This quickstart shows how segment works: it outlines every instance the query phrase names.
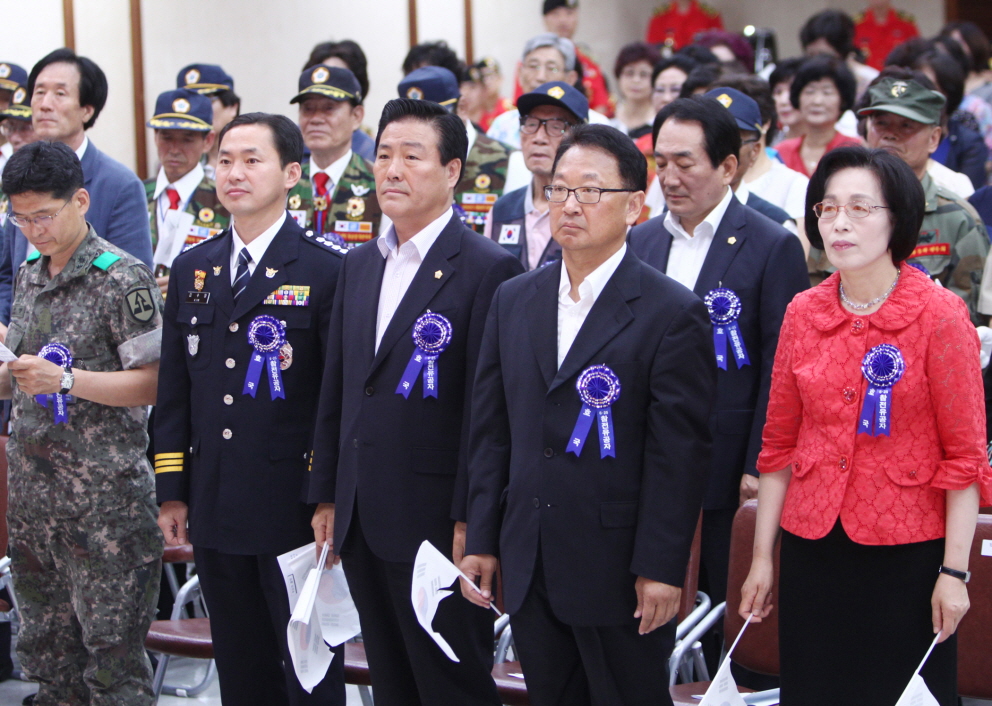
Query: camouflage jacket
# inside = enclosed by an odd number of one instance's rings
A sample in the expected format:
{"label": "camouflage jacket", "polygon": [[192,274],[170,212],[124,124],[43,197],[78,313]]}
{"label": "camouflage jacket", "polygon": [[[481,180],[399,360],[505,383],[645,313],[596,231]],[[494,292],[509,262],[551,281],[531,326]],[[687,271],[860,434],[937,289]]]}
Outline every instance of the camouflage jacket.
{"label": "camouflage jacket", "polygon": [[287,208],[301,227],[314,230],[318,235],[333,234],[338,237],[334,239],[337,244],[350,249],[370,240],[377,235],[382,216],[377,200],[372,165],[358,154],[353,151],[351,159],[333,193],[328,204],[321,202],[315,197],[310,176],[310,159],[303,161],[301,179],[287,195]]}
{"label": "camouflage jacket", "polygon": [[982,221],[971,205],[945,189],[936,185],[928,173],[921,181],[926,197],[926,206],[918,243],[907,262],[922,264],[935,279],[939,279],[943,285],[963,298],[968,306],[973,322],[977,324],[977,302],[985,260],[989,252],[989,242],[987,232]]}
{"label": "camouflage jacket", "polygon": [[[194,245],[209,237],[215,235],[228,226],[231,218],[229,213],[217,198],[215,181],[205,176],[194,191],[184,211],[194,216],[193,228],[197,229],[197,234],[191,233],[187,235],[187,245]],[[158,246],[157,214],[157,201],[155,194],[158,179],[153,178],[144,182],[149,213],[152,247],[153,254]],[[156,272],[157,277],[169,274],[167,267],[160,272]]]}
{"label": "camouflage jacket", "polygon": [[[64,269],[52,279],[48,273],[49,258],[33,252],[17,272],[11,320],[5,344],[17,355],[36,354],[47,343],[61,343],[70,349],[74,369],[104,372],[127,370],[158,361],[160,355],[162,298],[148,268],[137,259],[99,237],[91,227]],[[146,407],[112,407],[68,396],[68,422],[55,425],[53,411],[20,390],[14,381],[10,440],[7,446],[10,475],[10,511],[18,516],[37,514],[64,519],[126,507],[154,491],[153,473],[145,454],[148,443]]]}
{"label": "camouflage jacket", "polygon": [[462,177],[455,188],[455,208],[466,225],[481,234],[484,230],[486,217],[498,198],[503,194],[511,149],[502,143],[481,133],[477,133],[474,143],[467,157]]}

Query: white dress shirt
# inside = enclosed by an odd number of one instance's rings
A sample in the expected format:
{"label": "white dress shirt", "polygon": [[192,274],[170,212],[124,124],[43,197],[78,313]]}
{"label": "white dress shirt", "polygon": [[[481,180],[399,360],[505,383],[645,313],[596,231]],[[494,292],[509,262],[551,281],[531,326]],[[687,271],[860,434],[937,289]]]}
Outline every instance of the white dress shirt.
{"label": "white dress shirt", "polygon": [[189,172],[174,183],[169,182],[163,168],[160,167],[157,178],[154,199],[156,203],[156,218],[159,247],[163,244],[162,236],[165,230],[165,220],[170,208],[170,202],[165,192],[170,186],[176,190],[180,198],[179,211],[185,210],[195,190],[203,180],[205,175],[202,164],[198,163]]}
{"label": "white dress shirt", "polygon": [[322,172],[327,174],[329,178],[328,187],[328,199],[330,200],[333,196],[353,155],[353,151],[349,149],[346,154],[331,164],[325,169],[318,168],[311,155],[309,163],[309,175],[313,190],[313,195],[317,196],[316,187],[314,180],[314,176],[318,173]]}
{"label": "white dress shirt", "polygon": [[75,152],[79,160],[82,161],[84,155],[89,144],[88,138],[84,133],[84,139],[79,148]]}
{"label": "white dress shirt", "polygon": [[247,247],[251,260],[248,265],[249,279],[253,274],[256,268],[275,236],[282,227],[287,217],[287,212],[283,211],[278,220],[271,226],[247,245],[241,239],[237,231],[236,226],[232,224],[232,252],[230,258],[230,276],[232,287],[236,276],[239,257],[242,248]]}
{"label": "white dress shirt", "polygon": [[723,199],[710,212],[701,223],[696,226],[692,236],[683,228],[678,217],[669,210],[664,217],[664,226],[673,236],[667,267],[666,274],[688,288],[693,289],[717,230],[734,195],[728,185]]}
{"label": "white dress shirt", "polygon": [[562,262],[559,289],[557,327],[557,362],[559,368],[567,355],[590,310],[621,262],[627,250],[626,241],[619,250],[588,275],[578,286],[579,301],[573,301],[570,295],[571,284],[566,266]]}
{"label": "white dress shirt", "polygon": [[383,335],[426,255],[452,217],[454,211],[450,206],[442,215],[400,246],[393,225],[376,241],[382,255],[386,261],[379,297],[377,316],[375,349],[377,353]]}

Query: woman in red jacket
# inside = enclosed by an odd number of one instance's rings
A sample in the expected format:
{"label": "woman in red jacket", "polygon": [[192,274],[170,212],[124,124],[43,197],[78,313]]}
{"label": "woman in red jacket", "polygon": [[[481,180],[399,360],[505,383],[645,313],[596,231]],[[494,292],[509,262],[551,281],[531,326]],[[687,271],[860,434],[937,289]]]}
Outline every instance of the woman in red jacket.
{"label": "woman in red jacket", "polygon": [[761,472],[753,565],[742,590],[741,614],[759,620],[769,614],[773,548],[781,526],[779,606],[782,706],[890,706],[895,704],[937,632],[942,638],[921,673],[940,705],[956,706],[956,641],[952,634],[969,606],[966,585],[969,555],[979,504],[992,502],[992,475],[985,453],[985,417],[978,339],[962,301],[904,262],[916,244],[926,200],[918,181],[903,161],[883,151],[846,146],[825,154],[809,185],[806,202],[806,232],[814,246],[824,250],[837,271],[818,286],[796,296],[788,308],[780,334],[758,468]]}

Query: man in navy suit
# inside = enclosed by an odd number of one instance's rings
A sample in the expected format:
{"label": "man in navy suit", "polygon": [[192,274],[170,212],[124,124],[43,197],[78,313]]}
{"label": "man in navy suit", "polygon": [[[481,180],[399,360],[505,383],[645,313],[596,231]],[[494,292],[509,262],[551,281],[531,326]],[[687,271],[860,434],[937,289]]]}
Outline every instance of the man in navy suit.
{"label": "man in navy suit", "polygon": [[725,600],[731,524],[739,502],[756,495],[757,481],[755,465],[761,442],[775,350],[785,309],[795,294],[810,285],[800,239],[756,211],[738,202],[730,188],[737,170],[741,139],[740,127],[730,111],[714,98],[678,99],[659,112],[654,124],[656,165],[668,212],[632,229],[628,237],[631,248],[646,262],[694,291],[698,298],[708,302],[711,318],[718,322],[713,339],[727,342],[710,363],[717,372],[717,402],[709,422],[715,440],[707,490],[703,505],[701,590],[707,591],[715,604]]}
{"label": "man in navy suit", "polygon": [[[130,169],[98,150],[85,134],[95,123],[107,100],[108,86],[104,72],[90,59],[78,56],[70,49],[64,48],[53,51],[36,63],[29,76],[27,91],[31,98],[32,122],[37,139],[66,144],[76,152],[84,172],[85,188],[92,198],[87,220],[99,236],[119,247],[151,267],[152,251],[146,199],[142,182]],[[8,218],[0,235],[7,243],[0,251],[0,324],[9,322],[12,293],[13,275],[27,256],[28,240]]]}
{"label": "man in navy suit", "polygon": [[466,511],[469,402],[486,315],[496,286],[523,271],[522,263],[493,242],[464,226],[452,208],[454,188],[461,178],[468,143],[463,122],[434,102],[398,98],[386,104],[380,120],[373,166],[379,205],[393,223],[383,235],[350,251],[343,264],[330,324],[328,356],[321,389],[309,492],[310,503],[320,503],[312,520],[317,546],[328,543],[341,558],[359,615],[377,706],[434,704],[495,705],[500,703],[492,677],[493,613],[455,597],[443,601],[432,624],[449,642],[460,661],[450,661],[417,621],[411,602],[412,571],[418,548],[425,539],[457,563],[463,554]]}
{"label": "man in navy suit", "polygon": [[636,222],[644,202],[647,164],[629,138],[610,126],[574,126],[558,149],[548,192],[554,237],[562,246],[563,260],[506,283],[497,292],[487,321],[473,396],[467,539],[462,571],[480,580],[481,596],[463,585],[462,595],[483,606],[491,596],[497,555],[501,564],[504,599],[532,705],[558,704],[671,704],[666,663],[674,644],[676,615],[709,465],[710,433],[707,423],[715,391],[712,338],[705,306],[689,290],[641,261],[625,243],[627,226]]}

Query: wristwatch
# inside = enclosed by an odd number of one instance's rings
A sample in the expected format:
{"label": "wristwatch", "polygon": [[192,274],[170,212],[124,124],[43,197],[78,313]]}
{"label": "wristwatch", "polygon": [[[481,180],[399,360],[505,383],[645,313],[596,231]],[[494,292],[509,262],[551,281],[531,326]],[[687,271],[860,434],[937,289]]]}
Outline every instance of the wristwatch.
{"label": "wristwatch", "polygon": [[971,575],[971,571],[962,571],[954,569],[941,565],[938,572],[940,574],[945,574],[961,580],[965,583],[969,582]]}
{"label": "wristwatch", "polygon": [[63,371],[60,382],[61,388],[58,394],[67,395],[74,384],[74,375],[69,367]]}

